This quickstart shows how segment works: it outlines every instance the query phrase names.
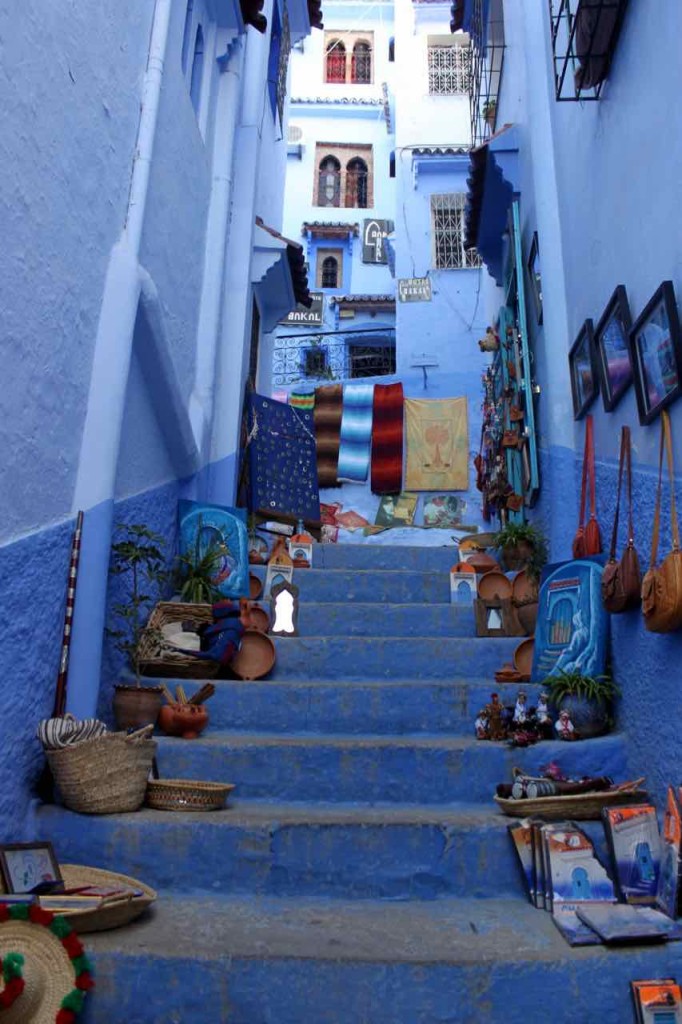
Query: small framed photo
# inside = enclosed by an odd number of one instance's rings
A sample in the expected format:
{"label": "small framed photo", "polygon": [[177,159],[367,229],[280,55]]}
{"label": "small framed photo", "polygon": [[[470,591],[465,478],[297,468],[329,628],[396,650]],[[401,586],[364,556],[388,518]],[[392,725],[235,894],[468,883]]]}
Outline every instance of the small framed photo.
{"label": "small framed photo", "polygon": [[672,281],[664,281],[655,292],[632,327],[630,334],[630,350],[640,423],[645,425],[651,423],[663,409],[678,397],[682,389],[682,337]]}
{"label": "small framed photo", "polygon": [[542,289],[539,246],[537,230],[533,235],[527,266],[535,315],[538,325],[542,325],[543,320]]}
{"label": "small framed photo", "polygon": [[606,411],[611,412],[616,406],[632,381],[632,366],[630,356],[629,336],[632,325],[630,310],[625,287],[619,284],[610,299],[594,332],[597,366],[603,403]]}
{"label": "small framed photo", "polygon": [[63,888],[63,882],[58,863],[51,844],[45,843],[0,845],[0,870],[7,893],[57,892]]}
{"label": "small framed photo", "polygon": [[594,358],[594,346],[593,323],[589,317],[584,323],[569,353],[569,364],[574,413],[574,419],[579,420],[584,416],[587,410],[596,397],[598,390],[598,382]]}

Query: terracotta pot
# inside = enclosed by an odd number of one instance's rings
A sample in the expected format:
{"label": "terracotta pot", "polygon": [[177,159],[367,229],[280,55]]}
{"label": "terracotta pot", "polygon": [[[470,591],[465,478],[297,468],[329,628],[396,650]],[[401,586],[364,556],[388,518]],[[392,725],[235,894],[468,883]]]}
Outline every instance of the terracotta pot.
{"label": "terracotta pot", "polygon": [[258,565],[266,564],[266,559],[258,552],[252,549],[249,553],[248,558],[249,564],[253,564]]}
{"label": "terracotta pot", "polygon": [[518,605],[515,609],[518,620],[525,633],[529,636],[534,635],[537,621],[538,609],[538,601]]}
{"label": "terracotta pot", "polygon": [[207,725],[209,720],[208,713],[204,705],[197,705],[173,703],[174,704],[165,704],[161,707],[158,719],[159,728],[167,735],[181,737],[185,739],[196,739]]}
{"label": "terracotta pot", "polygon": [[117,728],[122,731],[130,729],[138,729],[146,725],[156,723],[163,701],[163,693],[160,687],[139,686],[119,684],[115,686],[113,708]]}
{"label": "terracotta pot", "polygon": [[533,548],[531,544],[526,541],[521,541],[517,544],[507,546],[502,549],[503,560],[508,571],[524,570],[533,554]]}
{"label": "terracotta pot", "polygon": [[467,556],[466,560],[468,564],[474,567],[476,573],[483,574],[493,570],[499,569],[499,565],[495,559],[484,551],[477,551],[472,554]]}
{"label": "terracotta pot", "polygon": [[252,573],[249,576],[249,596],[250,600],[257,600],[262,594],[264,584],[258,576]]}

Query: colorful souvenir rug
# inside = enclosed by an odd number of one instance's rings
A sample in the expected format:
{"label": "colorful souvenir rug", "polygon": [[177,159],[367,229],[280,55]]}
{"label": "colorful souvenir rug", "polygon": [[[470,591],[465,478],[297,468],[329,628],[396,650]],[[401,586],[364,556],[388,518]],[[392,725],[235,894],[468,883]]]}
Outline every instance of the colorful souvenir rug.
{"label": "colorful souvenir rug", "polygon": [[405,399],[407,433],[407,454],[405,487],[409,490],[432,491],[468,490],[469,482],[468,455],[468,423],[466,398],[436,400]]}
{"label": "colorful souvenir rug", "polygon": [[315,403],[315,393],[313,392],[306,393],[296,392],[291,392],[289,399],[289,405],[293,408],[308,410],[313,410]]}
{"label": "colorful souvenir rug", "polygon": [[401,383],[374,386],[371,459],[371,490],[377,494],[398,494],[402,488],[403,448],[403,388]]}
{"label": "colorful souvenir rug", "polygon": [[250,398],[249,435],[250,509],[289,514],[315,520],[320,518],[319,491],[317,477],[313,415],[311,411],[296,409],[253,393]]}
{"label": "colorful souvenir rug", "polygon": [[343,389],[341,384],[318,387],[315,392],[314,421],[316,438],[317,464],[319,487],[333,487],[340,486],[338,479],[338,464],[343,403]]}
{"label": "colorful souvenir rug", "polygon": [[339,454],[338,479],[354,482],[365,482],[369,471],[372,428],[372,413],[374,384],[346,384],[343,390],[343,411],[341,427],[341,441]]}

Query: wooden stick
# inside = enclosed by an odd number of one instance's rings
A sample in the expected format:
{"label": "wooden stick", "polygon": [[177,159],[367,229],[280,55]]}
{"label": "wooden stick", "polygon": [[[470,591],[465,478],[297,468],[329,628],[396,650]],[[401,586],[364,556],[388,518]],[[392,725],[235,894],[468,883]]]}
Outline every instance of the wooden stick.
{"label": "wooden stick", "polygon": [[213,683],[206,683],[197,691],[190,698],[188,702],[191,705],[200,705],[214,695],[216,689]]}
{"label": "wooden stick", "polygon": [[176,685],[176,694],[178,703],[184,704],[188,703],[186,694],[181,684]]}
{"label": "wooden stick", "polygon": [[161,684],[161,688],[167,703],[171,704],[175,703],[175,698],[174,696],[166,684]]}

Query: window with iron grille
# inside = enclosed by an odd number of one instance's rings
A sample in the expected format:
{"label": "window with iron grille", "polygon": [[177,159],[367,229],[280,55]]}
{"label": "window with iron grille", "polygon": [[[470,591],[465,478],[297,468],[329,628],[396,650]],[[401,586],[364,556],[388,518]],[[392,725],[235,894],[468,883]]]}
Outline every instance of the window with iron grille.
{"label": "window with iron grille", "polygon": [[354,158],[347,163],[346,174],[346,185],[345,208],[368,208],[368,170],[366,162],[360,158]]}
{"label": "window with iron grille", "polygon": [[327,349],[320,346],[314,346],[304,350],[304,360],[303,371],[305,377],[321,377],[326,375],[328,367]]}
{"label": "window with iron grille", "polygon": [[439,45],[428,45],[427,51],[429,94],[434,95],[454,95],[461,94],[468,95],[471,76],[471,51],[468,46],[458,45]]}
{"label": "window with iron grille", "polygon": [[318,249],[316,263],[316,287],[321,288],[340,288],[342,284],[343,251],[339,249]]}
{"label": "window with iron grille", "polygon": [[341,203],[341,164],[334,156],[328,156],[320,162],[319,167],[317,205],[328,207],[339,207]]}
{"label": "window with iron grille", "polygon": [[346,79],[346,49],[344,43],[337,39],[331,39],[327,45],[326,50],[325,81],[329,83],[343,83]]}
{"label": "window with iron grille", "polygon": [[432,244],[433,266],[437,269],[451,269],[474,268],[481,266],[481,261],[475,249],[464,250],[466,193],[460,193],[431,195]]}
{"label": "window with iron grille", "polygon": [[277,71],[277,86],[276,101],[280,119],[280,124],[283,120],[284,110],[284,104],[286,92],[288,65],[291,46],[290,26],[287,6],[285,4],[283,13],[282,30]]}
{"label": "window with iron grille", "polygon": [[354,45],[352,57],[351,79],[352,83],[359,84],[367,84],[372,82],[372,59],[371,48],[367,42],[363,41],[359,41]]}
{"label": "window with iron grille", "polygon": [[350,343],[348,347],[348,376],[352,379],[392,374],[396,372],[396,351],[394,339],[382,338],[381,340],[370,345]]}

